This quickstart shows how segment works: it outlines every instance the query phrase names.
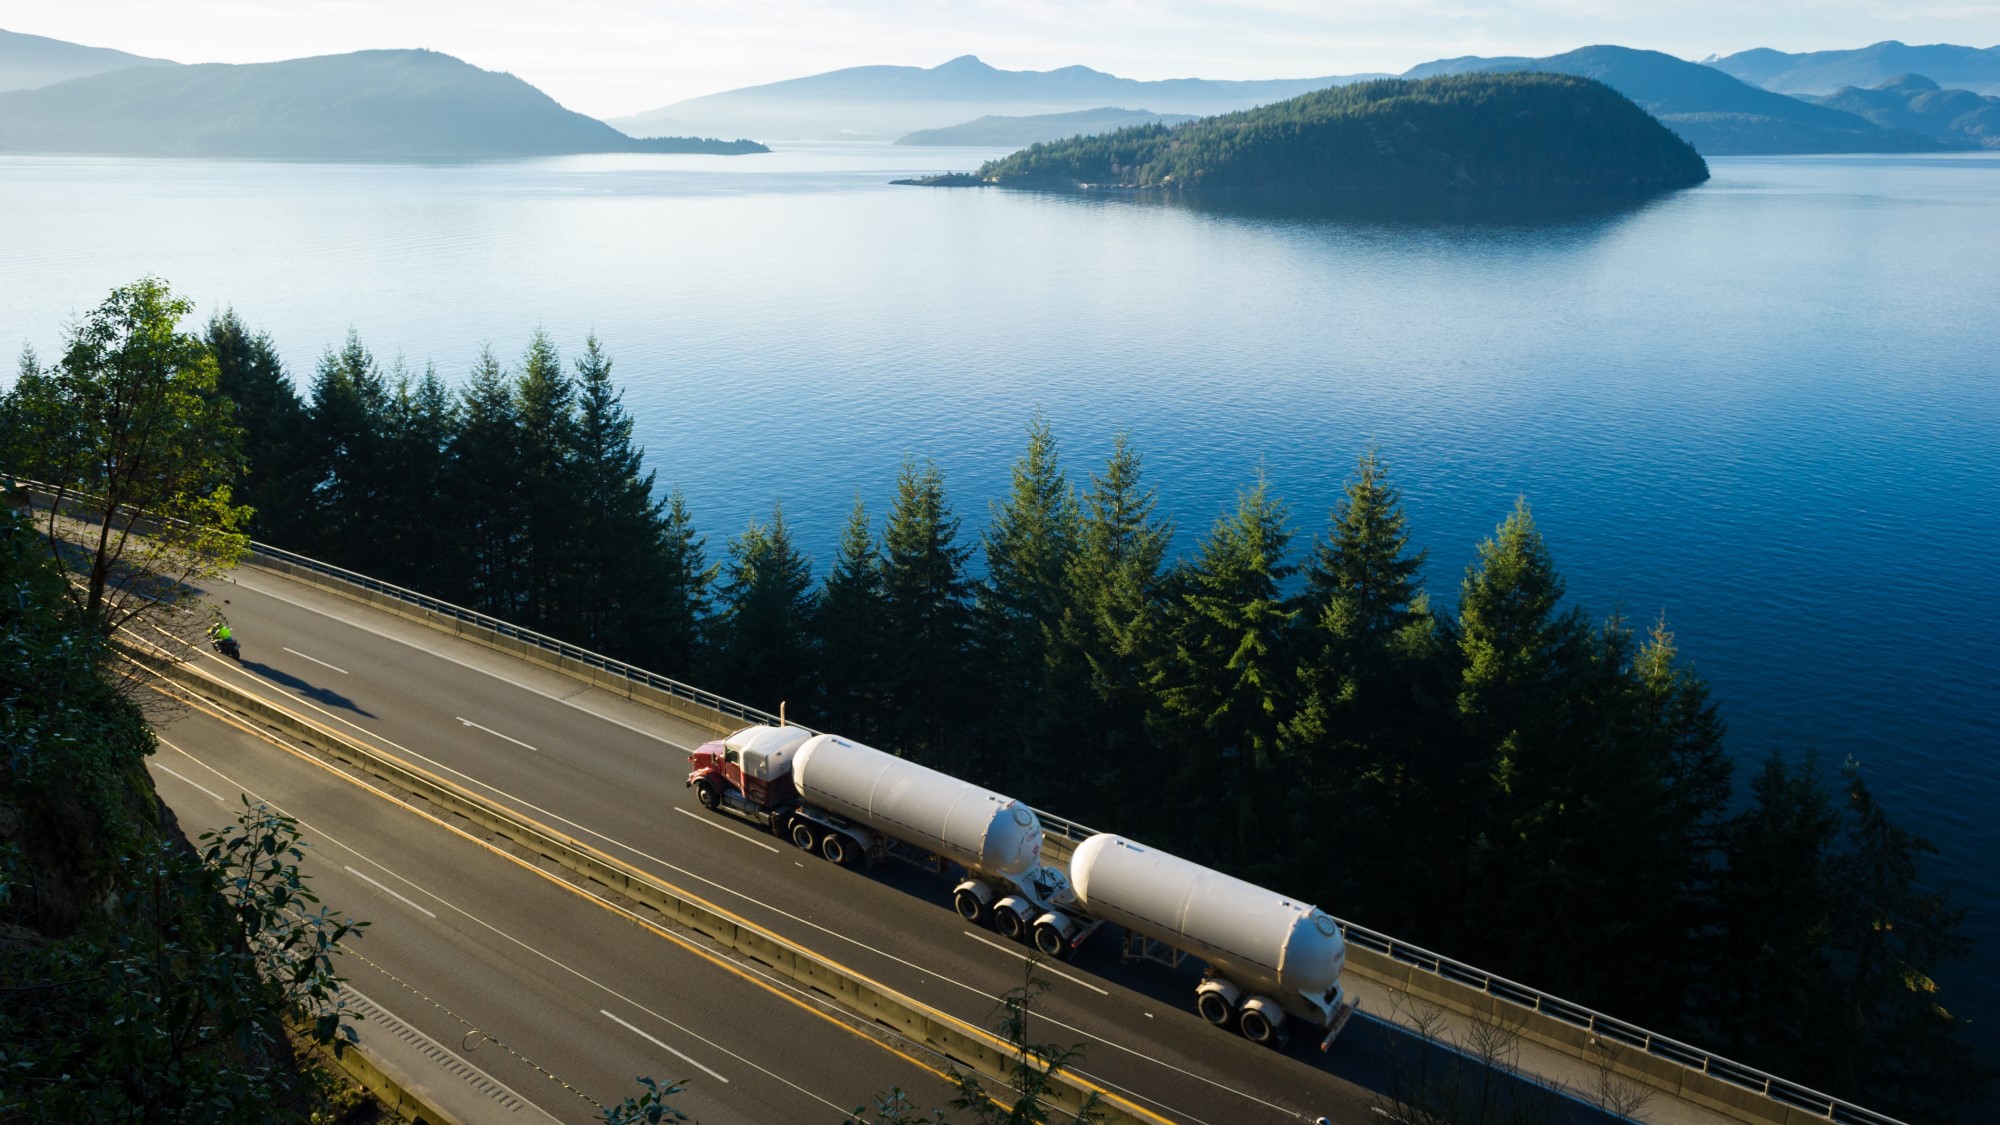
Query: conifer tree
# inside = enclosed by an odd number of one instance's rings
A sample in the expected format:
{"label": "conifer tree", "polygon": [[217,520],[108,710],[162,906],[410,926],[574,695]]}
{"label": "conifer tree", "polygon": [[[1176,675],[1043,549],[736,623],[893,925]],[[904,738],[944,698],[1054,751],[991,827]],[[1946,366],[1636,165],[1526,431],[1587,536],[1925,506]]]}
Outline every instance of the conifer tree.
{"label": "conifer tree", "polygon": [[539,629],[562,631],[566,626],[571,591],[566,582],[577,551],[573,533],[575,518],[574,472],[577,438],[575,389],[563,367],[555,344],[546,332],[537,329],[524,353],[515,385],[515,408],[518,419],[521,505],[524,522],[520,563],[525,623]]}
{"label": "conifer tree", "polygon": [[394,389],[387,410],[384,502],[391,516],[382,526],[382,538],[371,553],[381,561],[378,574],[400,584],[432,594],[447,589],[456,571],[453,556],[460,548],[457,506],[446,492],[450,445],[457,419],[453,400],[432,365],[427,364],[422,375],[413,378],[399,360],[395,368]]}
{"label": "conifer tree", "polygon": [[1158,806],[1159,764],[1153,754],[1145,720],[1153,702],[1149,667],[1158,654],[1162,634],[1163,566],[1175,529],[1157,514],[1157,493],[1143,483],[1142,460],[1122,433],[1116,438],[1103,472],[1094,474],[1084,499],[1078,542],[1066,576],[1069,588],[1052,657],[1050,710],[1065,718],[1052,749],[1072,748],[1071,761],[1086,768],[1068,773],[1084,806],[1076,813],[1111,823],[1136,824],[1144,811]]}
{"label": "conifer tree", "polygon": [[378,561],[373,555],[387,522],[397,516],[383,510],[388,491],[387,442],[389,390],[378,363],[363,345],[357,333],[350,331],[341,349],[325,352],[318,365],[310,396],[309,417],[314,449],[314,521],[311,550],[326,558],[365,570]]}
{"label": "conifer tree", "polygon": [[575,468],[576,542],[572,574],[574,610],[565,624],[579,644],[617,655],[636,654],[657,620],[676,620],[676,613],[661,605],[653,579],[666,561],[665,501],[654,499],[654,473],[644,467],[644,451],[632,442],[634,421],[622,404],[622,393],[611,381],[612,361],[592,335],[575,363],[577,387],[576,463]]}
{"label": "conifer tree", "polygon": [[[1457,640],[1462,671],[1457,703],[1466,743],[1459,765],[1467,789],[1486,791],[1486,807],[1472,809],[1462,823],[1461,868],[1452,881],[1463,896],[1454,904],[1468,935],[1485,935],[1492,953],[1518,974],[1539,968],[1558,957],[1553,949],[1532,949],[1503,928],[1514,923],[1507,911],[1531,901],[1530,879],[1561,876],[1567,868],[1543,869],[1540,847],[1551,847],[1566,828],[1545,818],[1561,813],[1560,798],[1569,792],[1566,772],[1583,752],[1579,744],[1587,715],[1579,713],[1583,671],[1594,655],[1591,631],[1578,610],[1561,608],[1564,586],[1525,501],[1518,501],[1513,512],[1481,547],[1461,586]],[[1535,850],[1523,843],[1524,832],[1535,836]],[[1518,951],[1533,964],[1506,960]],[[1547,886],[1545,894],[1570,893],[1564,888]],[[1481,894],[1472,896],[1474,874]]]}
{"label": "conifer tree", "polygon": [[1182,754],[1173,807],[1208,823],[1193,828],[1206,853],[1244,864],[1271,861],[1284,831],[1278,736],[1292,708],[1296,672],[1285,643],[1298,610],[1284,588],[1298,568],[1289,558],[1288,508],[1274,496],[1260,473],[1257,483],[1240,494],[1236,511],[1220,517],[1192,562],[1182,570],[1167,609],[1170,648],[1156,663],[1153,679],[1165,730]]}
{"label": "conifer tree", "polygon": [[884,631],[886,604],[880,547],[873,534],[865,506],[857,495],[834,561],[823,582],[815,625],[824,697],[821,709],[828,727],[868,742],[879,739],[887,636]]}
{"label": "conifer tree", "polygon": [[1417,904],[1402,889],[1435,876],[1436,818],[1463,803],[1452,777],[1437,775],[1443,758],[1433,702],[1441,696],[1438,632],[1418,577],[1426,555],[1412,551],[1399,495],[1377,453],[1363,454],[1355,478],[1333,510],[1327,540],[1314,546],[1299,626],[1299,710],[1283,729],[1287,757],[1296,778],[1294,823],[1301,839],[1323,853],[1353,857],[1315,877],[1309,888],[1317,899],[1353,903],[1347,907],[1407,928],[1417,924]]}
{"label": "conifer tree", "polygon": [[267,332],[252,334],[232,308],[211,318],[204,337],[217,362],[216,392],[235,403],[235,421],[243,431],[244,472],[234,497],[255,511],[251,531],[257,537],[278,545],[295,544],[312,519],[312,458],[306,409]]}
{"label": "conifer tree", "polygon": [[[993,506],[991,522],[983,538],[988,577],[977,589],[978,639],[988,683],[992,686],[990,736],[992,744],[1059,752],[1050,735],[1064,725],[1047,698],[1056,636],[1071,593],[1068,574],[1080,536],[1078,503],[1061,468],[1053,436],[1044,418],[1031,421],[1027,450],[1014,466],[1010,496]],[[1013,788],[1033,782],[1061,764],[1060,759],[1038,756],[1035,761],[1015,760],[999,763],[999,780]]]}
{"label": "conifer tree", "polygon": [[780,506],[774,508],[769,524],[752,523],[729,548],[730,558],[721,592],[724,605],[719,622],[718,666],[727,693],[754,706],[776,712],[783,701],[810,710],[815,695],[812,620],[815,604],[810,562],[796,549]]}
{"label": "conifer tree", "polygon": [[1809,1082],[1831,1070],[1818,1050],[1835,1015],[1834,968],[1829,946],[1839,892],[1833,865],[1839,840],[1840,816],[1815,755],[1791,769],[1773,752],[1752,784],[1750,806],[1727,827],[1724,876],[1718,895],[1722,925],[1709,971],[1715,988],[1706,1028],[1719,1050],[1766,1070]]}
{"label": "conifer tree", "polygon": [[942,473],[933,462],[921,465],[906,459],[899,474],[896,498],[884,529],[884,630],[891,641],[884,667],[886,704],[896,749],[931,765],[967,776],[977,776],[963,738],[948,735],[952,725],[962,723],[972,696],[968,666],[971,624],[971,584],[963,571],[971,550],[956,543],[960,524],[947,501]]}
{"label": "conifer tree", "polygon": [[1836,1022],[1814,1028],[1831,1056],[1828,1084],[1850,1098],[1913,1120],[1949,1122],[1981,1119],[1979,1107],[1996,1071],[1976,1059],[1964,1036],[1967,1023],[1942,1004],[1937,973],[1968,958],[1971,948],[1962,931],[1966,911],[1954,905],[1948,892],[1925,885],[1924,863],[1937,849],[1927,840],[1894,824],[1863,781],[1858,764],[1851,760],[1844,766],[1845,848],[1835,867],[1836,884],[1830,945],[1836,967],[1834,979],[1825,983],[1837,1007]]}
{"label": "conifer tree", "polygon": [[697,533],[683,494],[677,488],[666,502],[657,575],[652,593],[658,612],[635,661],[664,671],[670,676],[688,682],[697,682],[709,672],[709,626],[717,567],[707,561],[704,538]]}
{"label": "conifer tree", "polygon": [[525,515],[521,496],[520,425],[513,388],[490,349],[483,349],[459,398],[459,424],[450,444],[450,494],[459,505],[456,525],[464,537],[463,572],[456,585],[468,605],[495,616],[512,619],[521,605],[520,559]]}

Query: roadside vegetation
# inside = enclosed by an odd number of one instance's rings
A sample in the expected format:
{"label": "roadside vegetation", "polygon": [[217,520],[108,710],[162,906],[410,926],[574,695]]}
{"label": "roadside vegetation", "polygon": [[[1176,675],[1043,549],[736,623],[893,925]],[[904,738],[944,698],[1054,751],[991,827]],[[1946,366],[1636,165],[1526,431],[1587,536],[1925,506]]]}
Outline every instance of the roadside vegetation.
{"label": "roadside vegetation", "polygon": [[[510,367],[488,352],[455,390],[433,370],[383,369],[357,337],[321,358],[302,398],[270,342],[227,312],[206,327],[217,395],[232,401],[248,466],[237,494],[259,539],[442,597],[775,711],[882,746],[1104,830],[1115,830],[1311,901],[1352,920],[1871,1107],[1919,1121],[1972,1120],[1989,1074],[1972,1056],[1936,977],[1969,957],[1960,908],[1924,875],[1932,844],[1899,827],[1868,789],[1860,763],[1822,763],[1798,747],[1766,748],[1739,785],[1718,708],[1665,622],[1594,616],[1568,600],[1554,554],[1525,501],[1506,514],[1453,585],[1454,610],[1433,603],[1389,465],[1368,450],[1343,486],[1309,498],[1313,530],[1260,478],[1180,558],[1169,550],[1174,528],[1129,442],[1077,481],[1047,424],[1031,421],[1010,492],[977,530],[963,524],[936,465],[906,460],[887,514],[856,506],[834,558],[821,572],[795,544],[781,508],[712,549],[679,493],[657,487],[598,342],[567,363],[539,332]],[[40,449],[12,444],[4,462],[28,476],[51,471]],[[18,392],[0,404],[0,435],[15,432]]]}

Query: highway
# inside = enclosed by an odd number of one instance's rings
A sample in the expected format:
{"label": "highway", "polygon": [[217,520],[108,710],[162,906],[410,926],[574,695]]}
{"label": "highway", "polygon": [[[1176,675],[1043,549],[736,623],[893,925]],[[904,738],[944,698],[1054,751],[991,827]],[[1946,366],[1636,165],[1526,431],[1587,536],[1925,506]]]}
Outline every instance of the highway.
{"label": "highway", "polygon": [[[893,862],[865,871],[837,868],[745,823],[701,811],[684,785],[686,753],[714,732],[550,671],[262,570],[245,567],[212,591],[245,648],[241,667],[205,653],[205,669],[551,825],[917,1000],[972,1023],[989,1026],[997,995],[1021,981],[1023,951],[989,931],[971,931],[949,906],[949,881]],[[1055,987],[1042,1001],[1036,1039],[1085,1046],[1078,1072],[1171,1121],[1199,1125],[1378,1120],[1365,1087],[1381,1027],[1359,1018],[1326,1056],[1299,1042],[1281,1054],[1210,1027],[1192,1011],[1193,967],[1121,966],[1108,935],[1100,934],[1073,963],[1048,966]],[[482,917],[532,919],[543,928],[531,945],[564,962],[582,961],[575,947],[602,925],[646,938],[635,947],[605,944],[591,963],[622,966],[589,977],[663,990],[655,1010],[681,1012],[713,990],[704,1030],[765,1065],[750,1044],[784,1042],[801,1020],[721,996],[747,986],[675,947],[569,892],[530,913],[466,874],[474,857],[407,838],[412,814],[371,796],[372,805],[311,816],[337,840],[366,844],[374,859],[446,892]],[[561,1044],[602,1042],[609,1026],[603,990],[580,977],[549,978],[529,954],[474,932],[408,955],[435,972],[472,964],[491,968],[490,984],[463,983],[469,994],[497,1002],[507,966],[542,973],[548,990],[529,1005],[585,1037],[556,1036],[545,1057],[620,1094],[633,1074],[681,1075],[624,1030],[626,1058],[604,1074],[602,1051]],[[344,900],[373,903],[357,915],[395,919],[363,944],[388,946],[399,932],[438,925],[361,879],[334,880]],[[732,1083],[725,1092],[691,1091],[724,1100],[717,1120],[788,1121],[838,1120],[838,1113],[791,1090],[782,1112],[726,1102],[745,1095]],[[278,759],[273,748],[244,746],[226,767],[253,787],[278,779],[252,769],[252,759]],[[876,1061],[861,1092],[918,1081]],[[784,1059],[811,1053],[830,1060],[883,1049],[864,1042],[837,1050],[782,1051]],[[452,1027],[440,1021],[430,1034],[454,1043]],[[807,1089],[833,1089],[814,1075],[796,1080]],[[850,1107],[860,1094],[842,1092],[831,1101]],[[774,1083],[745,1077],[746,1089]]]}
{"label": "highway", "polygon": [[899,1084],[928,1105],[950,1097],[938,1060],[899,1053],[814,998],[759,978],[756,968],[691,950],[525,862],[395,801],[318,760],[204,712],[192,710],[161,727],[161,745],[149,764],[160,793],[192,838],[234,820],[245,794],[299,819],[309,848],[302,866],[325,905],[370,922],[337,963],[368,1017],[356,1026],[366,1047],[413,1062],[418,1086],[439,1105],[468,1122],[598,1121],[599,1105],[637,1093],[636,1075],[690,1082],[674,1104],[703,1122],[840,1122],[846,1111]]}

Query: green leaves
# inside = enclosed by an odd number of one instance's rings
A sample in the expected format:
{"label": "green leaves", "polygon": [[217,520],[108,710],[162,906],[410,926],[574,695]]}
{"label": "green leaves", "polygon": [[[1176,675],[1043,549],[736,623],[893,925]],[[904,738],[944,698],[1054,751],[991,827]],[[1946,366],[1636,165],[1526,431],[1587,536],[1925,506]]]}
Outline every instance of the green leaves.
{"label": "green leaves", "polygon": [[77,600],[98,628],[108,633],[144,614],[166,612],[189,593],[192,584],[230,567],[246,551],[249,509],[230,503],[229,489],[243,468],[232,403],[216,394],[217,365],[204,340],[177,327],[193,306],[157,279],[147,278],[117,290],[69,331],[61,361],[47,370],[25,355],[20,379],[7,398],[6,463],[60,488],[75,507],[49,510],[44,524],[51,550],[84,571]]}

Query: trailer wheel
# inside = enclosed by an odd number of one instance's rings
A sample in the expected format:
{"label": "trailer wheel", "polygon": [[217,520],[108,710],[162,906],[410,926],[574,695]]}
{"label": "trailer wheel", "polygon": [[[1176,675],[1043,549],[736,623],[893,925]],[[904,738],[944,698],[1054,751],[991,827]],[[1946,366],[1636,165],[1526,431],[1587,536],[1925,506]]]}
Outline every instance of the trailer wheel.
{"label": "trailer wheel", "polygon": [[958,914],[967,922],[976,925],[984,925],[986,911],[985,904],[970,890],[961,889],[954,894],[954,906]]}
{"label": "trailer wheel", "polygon": [[814,851],[818,842],[817,836],[811,823],[804,820],[798,820],[793,823],[790,834],[792,842],[798,847],[809,852]]}
{"label": "trailer wheel", "polygon": [[698,802],[703,808],[713,811],[717,809],[720,803],[720,794],[712,780],[704,779],[696,784],[695,789]]}
{"label": "trailer wheel", "polygon": [[1241,1013],[1239,1026],[1242,1034],[1251,1041],[1266,1046],[1276,1046],[1279,1031],[1263,1012],[1255,1008],[1247,1008]]}
{"label": "trailer wheel", "polygon": [[827,832],[821,840],[821,854],[828,860],[838,866],[848,866],[855,857],[855,850],[848,839],[838,832]]}
{"label": "trailer wheel", "polygon": [[1026,943],[1031,939],[1029,920],[1016,908],[1011,906],[994,911],[994,925],[1004,936],[1016,941]]}
{"label": "trailer wheel", "polygon": [[1219,1027],[1227,1027],[1232,1021],[1235,1014],[1233,1006],[1222,993],[1211,991],[1198,994],[1196,1006],[1200,1014],[1213,1025]]}

